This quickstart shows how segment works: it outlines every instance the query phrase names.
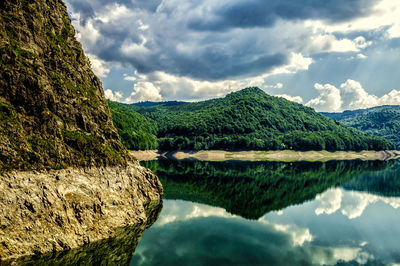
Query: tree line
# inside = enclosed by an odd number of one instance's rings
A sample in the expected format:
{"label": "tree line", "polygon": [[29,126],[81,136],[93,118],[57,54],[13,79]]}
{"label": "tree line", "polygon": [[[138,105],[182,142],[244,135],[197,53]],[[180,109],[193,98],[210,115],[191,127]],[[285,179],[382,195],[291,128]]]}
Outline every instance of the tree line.
{"label": "tree line", "polygon": [[253,87],[229,94],[224,98],[192,103],[180,103],[169,102],[147,105],[126,105],[109,102],[114,123],[118,130],[124,144],[131,149],[150,149],[157,148],[161,150],[208,150],[212,149],[233,150],[282,150],[286,149],[301,150],[385,150],[394,148],[393,144],[389,141],[380,137],[369,135],[330,119],[316,112],[311,108],[276,97],[270,96],[258,88]]}

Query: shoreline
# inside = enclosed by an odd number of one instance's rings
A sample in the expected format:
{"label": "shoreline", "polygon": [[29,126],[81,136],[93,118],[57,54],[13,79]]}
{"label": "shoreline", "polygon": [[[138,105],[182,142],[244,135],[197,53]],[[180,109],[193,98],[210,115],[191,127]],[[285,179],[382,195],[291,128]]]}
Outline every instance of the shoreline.
{"label": "shoreline", "polygon": [[86,244],[116,237],[117,229],[146,223],[148,219],[146,210],[146,206],[153,202],[160,202],[163,191],[162,186],[157,177],[149,170],[141,166],[136,162],[130,162],[125,166],[101,167],[71,167],[59,170],[27,171],[12,170],[4,173],[0,173],[0,207],[3,211],[0,215],[0,244],[0,265],[5,261],[18,259],[22,257],[78,248]]}
{"label": "shoreline", "polygon": [[319,161],[324,162],[334,160],[390,160],[400,158],[400,151],[393,150],[385,151],[362,151],[358,152],[350,151],[337,151],[333,152],[327,151],[294,151],[290,150],[270,151],[234,151],[212,150],[190,151],[170,151],[166,152],[155,150],[146,150],[142,151],[129,151],[130,154],[139,161],[148,161],[162,159],[169,159],[178,160],[193,159],[203,161],[228,161],[232,160],[241,161],[279,161],[283,162],[306,161],[314,162]]}

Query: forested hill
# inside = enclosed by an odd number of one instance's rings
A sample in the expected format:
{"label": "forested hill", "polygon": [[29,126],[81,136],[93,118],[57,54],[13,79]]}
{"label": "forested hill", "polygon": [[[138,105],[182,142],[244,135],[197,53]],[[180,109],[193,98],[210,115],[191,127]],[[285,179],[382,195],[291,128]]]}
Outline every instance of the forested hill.
{"label": "forested hill", "polygon": [[113,122],[118,131],[118,133],[122,142],[128,149],[137,150],[146,150],[157,149],[158,145],[156,134],[157,134],[157,127],[155,123],[147,118],[143,116],[138,113],[132,108],[130,106],[119,103],[113,102],[107,100],[111,113]]}
{"label": "forested hill", "polygon": [[[306,150],[360,150],[369,149],[374,150],[393,149],[393,143],[378,137],[366,135],[352,128],[343,125],[330,119],[308,107],[280,98],[270,96],[260,89],[252,87],[228,95],[224,98],[209,100],[200,102],[175,105],[158,105],[146,107],[124,105],[125,108],[132,108],[144,116],[157,126],[157,135],[160,150],[203,150],[213,149],[236,150],[246,149],[251,150],[276,150],[283,149]],[[118,121],[113,122],[118,129]]]}
{"label": "forested hill", "polygon": [[163,106],[171,106],[183,104],[185,104],[188,102],[178,101],[171,101],[159,102],[146,101],[142,102],[134,103],[133,105],[140,107],[146,107]]}
{"label": "forested hill", "polygon": [[342,123],[355,128],[364,132],[370,134],[383,137],[386,139],[390,140],[395,144],[397,149],[400,149],[400,106],[392,106],[388,105],[384,106],[375,107],[367,109],[363,109],[351,111],[345,111],[341,113],[321,113],[330,118],[341,122]]}

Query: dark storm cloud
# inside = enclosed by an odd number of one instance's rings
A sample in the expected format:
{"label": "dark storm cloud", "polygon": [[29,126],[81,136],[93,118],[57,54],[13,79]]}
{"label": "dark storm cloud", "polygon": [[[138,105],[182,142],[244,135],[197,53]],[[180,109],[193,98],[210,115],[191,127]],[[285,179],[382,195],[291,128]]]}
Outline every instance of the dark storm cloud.
{"label": "dark storm cloud", "polygon": [[162,1],[163,0],[112,0],[114,1],[106,0],[65,0],[73,8],[75,12],[79,12],[81,15],[81,19],[86,22],[90,18],[95,18],[95,11],[97,11],[103,7],[109,4],[114,3],[128,7],[130,9],[141,9],[146,10],[150,12],[155,12],[157,8]]}
{"label": "dark storm cloud", "polygon": [[[127,67],[131,66],[140,73],[145,74],[158,71],[179,76],[189,77],[200,80],[223,80],[229,78],[251,77],[263,74],[272,69],[286,65],[292,52],[301,53],[302,46],[306,46],[311,32],[303,27],[274,32],[272,27],[278,19],[290,21],[318,18],[334,21],[341,21],[368,14],[376,0],[291,0],[281,1],[275,0],[263,1],[259,0],[241,1],[218,1],[140,0],[67,0],[68,5],[73,13],[80,13],[80,26],[87,27],[89,22],[98,35],[94,41],[83,35],[81,39],[87,52],[107,62],[114,62]],[[112,12],[121,7],[128,10],[124,16],[119,17]]]}
{"label": "dark storm cloud", "polygon": [[[270,70],[271,68],[285,64],[288,60],[287,56],[280,54],[276,54],[274,55],[266,55],[251,61],[243,62],[237,62],[238,59],[234,58],[232,59],[225,58],[225,60],[218,61],[214,61],[213,65],[216,67],[212,71],[208,71],[209,61],[201,62],[200,65],[195,63],[191,66],[189,65],[188,67],[192,67],[193,71],[191,76],[198,77],[202,79],[211,79],[215,80],[222,79],[245,76],[252,76],[261,74],[266,71]],[[207,50],[204,54],[205,58],[212,58],[213,55],[208,55]]]}
{"label": "dark storm cloud", "polygon": [[80,13],[81,17],[83,23],[86,23],[87,19],[90,18],[94,17],[95,14],[92,6],[89,2],[85,1],[75,0],[69,0],[67,3],[72,6],[75,11]]}
{"label": "dark storm cloud", "polygon": [[179,76],[187,76],[203,80],[218,80],[246,76],[253,76],[261,74],[271,69],[271,68],[285,64],[288,60],[287,56],[282,54],[266,55],[253,60],[242,60],[241,58],[233,57],[226,57],[213,54],[206,50],[204,53],[192,57],[182,56],[178,54],[172,54],[177,51],[170,51],[171,53],[167,60],[162,60],[156,55],[146,59],[146,61],[132,58],[126,62],[134,62],[135,65],[138,71],[145,74],[154,71],[163,71],[168,70],[168,72]]}
{"label": "dark storm cloud", "polygon": [[278,19],[293,20],[318,19],[326,20],[330,22],[339,22],[367,15],[371,12],[371,8],[378,0],[308,0],[304,1],[294,0],[288,0],[284,1],[278,0],[252,0],[248,1],[231,1],[225,4],[217,6],[211,13],[208,20],[203,17],[194,17],[189,24],[190,28],[197,30],[206,30],[215,31],[224,30],[232,28],[267,27],[272,26]]}

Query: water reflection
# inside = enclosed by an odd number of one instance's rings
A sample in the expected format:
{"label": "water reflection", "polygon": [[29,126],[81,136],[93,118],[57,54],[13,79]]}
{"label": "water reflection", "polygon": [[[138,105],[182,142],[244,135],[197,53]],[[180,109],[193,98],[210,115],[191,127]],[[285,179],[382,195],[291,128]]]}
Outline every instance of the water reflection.
{"label": "water reflection", "polygon": [[42,255],[24,257],[16,261],[3,262],[4,265],[87,265],[129,265],[131,259],[144,231],[152,225],[157,220],[162,208],[162,202],[151,202],[145,206],[146,214],[148,220],[145,224],[141,224],[124,228],[117,229],[115,233],[116,237],[109,239],[88,244],[80,248],[75,249],[62,252],[50,253]]}
{"label": "water reflection", "polygon": [[[131,261],[131,265],[395,265],[400,263],[400,229],[397,225],[400,218],[400,197],[393,197],[397,189],[399,164],[384,162],[335,162],[323,164],[298,164],[264,163],[236,164],[228,163],[163,162],[151,165],[161,178],[167,197],[172,199],[164,201],[164,208],[158,221],[146,231]],[[242,217],[256,218],[260,213],[266,213],[254,221]],[[257,210],[242,211],[247,207]],[[241,202],[243,206],[235,208]]]}
{"label": "water reflection", "polygon": [[166,199],[181,199],[224,208],[229,212],[250,219],[257,219],[268,212],[281,209],[295,204],[299,204],[305,201],[314,199],[316,195],[332,187],[336,187],[357,177],[362,174],[387,168],[393,164],[392,162],[376,161],[365,162],[361,161],[349,161],[318,163],[303,162],[291,163],[267,162],[211,162],[162,160],[160,161],[144,162],[145,166],[151,168],[159,177],[163,185]]}
{"label": "water reflection", "polygon": [[[19,262],[34,265],[138,265],[365,265],[395,265],[400,263],[400,210],[400,162],[367,162],[357,161],[314,163],[272,163],[260,162],[244,163],[232,162],[216,163],[192,161],[160,161],[145,163],[161,178],[165,193],[164,207],[158,219],[160,207],[149,208],[150,224],[120,230],[117,238],[91,244],[82,248],[63,253],[50,254],[39,257],[25,258]],[[156,219],[154,225],[142,233]]]}
{"label": "water reflection", "polygon": [[[356,220],[352,220],[338,212],[330,214],[316,215],[315,211],[319,204],[318,202],[310,202],[300,206],[290,207],[279,213],[275,212],[270,213],[256,221],[247,220],[228,213],[221,208],[183,201],[166,200],[162,216],[158,222],[146,232],[133,258],[131,265],[288,265],[333,265],[339,263],[386,265],[400,261],[398,255],[398,249],[400,229],[393,226],[400,217],[399,212],[393,212],[389,206],[380,204],[370,206],[369,210]],[[392,213],[384,221],[379,215],[382,211]]]}
{"label": "water reflection", "polygon": [[400,160],[394,163],[392,162],[390,167],[384,171],[376,171],[365,173],[358,178],[352,180],[343,185],[345,188],[351,190],[366,191],[373,194],[392,197],[400,197]]}
{"label": "water reflection", "polygon": [[400,207],[400,197],[388,197],[371,194],[366,192],[350,191],[345,190],[337,188],[335,189],[331,189],[323,194],[316,197],[316,200],[320,202],[320,206],[315,210],[316,215],[325,214],[331,214],[339,211],[350,219],[353,219],[361,216],[366,208],[370,205],[380,202],[384,203],[396,209]]}

